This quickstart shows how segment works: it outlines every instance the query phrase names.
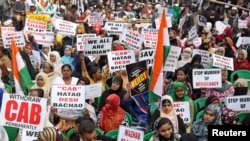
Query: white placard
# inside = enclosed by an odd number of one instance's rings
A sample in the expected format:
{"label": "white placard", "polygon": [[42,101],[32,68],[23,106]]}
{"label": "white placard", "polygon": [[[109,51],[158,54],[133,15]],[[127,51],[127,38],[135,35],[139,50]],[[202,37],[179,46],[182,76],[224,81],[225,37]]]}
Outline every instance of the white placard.
{"label": "white placard", "polygon": [[22,132],[22,141],[36,141],[38,137],[39,133],[39,131],[35,131],[23,129]]}
{"label": "white placard", "polygon": [[144,50],[140,50],[139,62],[140,61],[146,60],[147,62],[147,64],[148,66],[152,66],[154,61],[153,58],[154,60],[155,52],[157,50],[153,49],[148,49]]}
{"label": "white placard", "polygon": [[141,44],[142,46],[143,39],[142,35],[139,32],[130,30],[128,29],[124,29],[123,33],[120,39],[120,43],[125,44],[127,43],[129,46],[127,46],[131,49],[138,50],[140,50]]}
{"label": "white placard", "polygon": [[210,55],[208,51],[197,49],[193,49],[192,57],[193,55],[193,57],[197,54],[201,55],[201,64],[202,64],[204,68],[206,68],[210,67]]}
{"label": "white placard", "polygon": [[179,47],[171,46],[170,49],[169,53],[165,62],[164,69],[164,71],[174,72],[176,68],[179,57],[181,52],[181,48]]}
{"label": "white placard", "polygon": [[96,97],[100,97],[102,93],[102,83],[95,83],[97,84],[86,85],[85,88],[85,95],[86,93],[85,98],[85,99],[96,98]]}
{"label": "white placard", "polygon": [[226,107],[235,111],[240,112],[250,112],[250,96],[246,95],[242,96],[230,96],[226,97]]}
{"label": "white placard", "polygon": [[221,69],[193,69],[193,74],[192,72],[193,78],[193,87],[194,89],[205,88],[221,88],[222,86],[222,80],[221,73]]}
{"label": "white placard", "polygon": [[174,102],[174,107],[176,114],[180,116],[183,120],[185,124],[191,123],[192,122],[191,118],[190,109],[190,103],[188,102]]}
{"label": "white placard", "polygon": [[131,128],[121,125],[119,127],[119,131],[117,141],[143,141],[144,133],[142,130],[139,130]]}
{"label": "white placard", "polygon": [[54,108],[69,109],[83,109],[85,102],[85,86],[81,86],[63,85],[52,85],[51,92],[52,93],[51,98],[51,104]]}
{"label": "white placard", "polygon": [[20,31],[18,32],[2,33],[2,38],[4,46],[4,48],[10,48],[11,46],[11,41],[13,38],[15,42],[17,47],[24,47],[25,45],[25,41],[23,31]]}
{"label": "white placard", "polygon": [[134,63],[136,62],[135,55],[133,50],[124,50],[120,51],[116,51],[108,52],[108,56],[109,68],[110,72],[113,72],[121,70],[126,70],[126,67],[124,67],[128,64]]}
{"label": "white placard", "polygon": [[88,39],[91,38],[95,38],[96,36],[96,34],[77,34],[76,38],[77,36],[77,51],[84,51],[85,44]]}
{"label": "white placard", "polygon": [[4,93],[3,95],[1,112],[0,115],[0,125],[7,126],[15,127],[34,131],[42,131],[44,126],[46,111],[47,99],[45,98],[34,97],[28,96],[23,96],[15,94],[10,94]]}
{"label": "white placard", "polygon": [[234,69],[233,58],[226,57],[214,54],[213,55],[213,66],[221,68],[225,68],[226,66],[226,69],[234,71]]}
{"label": "white placard", "polygon": [[122,23],[116,23],[110,22],[106,22],[105,25],[104,29],[106,30],[108,35],[122,35],[124,27],[124,24]]}
{"label": "white placard", "polygon": [[112,50],[112,48],[111,50],[112,44],[112,39],[114,38],[110,37],[106,37],[102,38],[89,38],[86,42],[84,50],[84,55],[88,56],[97,55],[108,55],[106,54]]}
{"label": "white placard", "polygon": [[158,30],[153,28],[142,28],[142,33],[144,41],[144,46],[148,48],[156,48],[158,39]]}
{"label": "white placard", "polygon": [[76,32],[77,24],[75,23],[64,20],[58,19],[54,19],[55,21],[55,29],[57,30],[57,34],[64,35],[68,35],[75,36]]}
{"label": "white placard", "polygon": [[34,39],[36,40],[37,44],[46,45],[53,46],[54,44],[54,34],[55,36],[54,32],[52,32],[46,31],[45,35],[43,36],[38,36]]}

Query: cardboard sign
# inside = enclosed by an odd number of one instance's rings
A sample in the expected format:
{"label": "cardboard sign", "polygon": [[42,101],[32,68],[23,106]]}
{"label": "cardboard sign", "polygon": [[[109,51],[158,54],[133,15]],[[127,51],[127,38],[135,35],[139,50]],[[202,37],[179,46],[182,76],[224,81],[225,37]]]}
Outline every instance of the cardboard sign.
{"label": "cardboard sign", "polygon": [[36,40],[36,37],[40,36],[44,36],[46,32],[47,26],[47,22],[35,20],[30,19],[26,19],[25,23],[24,32],[26,34],[32,34],[35,38]]}
{"label": "cardboard sign", "polygon": [[193,41],[198,35],[197,36],[197,31],[195,26],[194,26],[188,31],[189,41]]}
{"label": "cardboard sign", "polygon": [[190,103],[188,102],[174,102],[174,107],[176,114],[180,116],[183,120],[185,124],[191,123],[192,122],[191,118],[190,109]]}
{"label": "cardboard sign", "polygon": [[143,141],[144,133],[143,131],[131,128],[121,125],[120,124],[119,131],[117,141]]}
{"label": "cardboard sign", "polygon": [[230,96],[226,97],[226,107],[235,111],[240,112],[250,112],[250,96],[246,95],[242,96]]}
{"label": "cardboard sign", "polygon": [[136,62],[135,55],[133,50],[124,50],[120,51],[116,51],[108,52],[108,56],[109,68],[110,72],[114,72],[120,70],[126,70],[126,67],[124,67],[128,64],[134,63]]}
{"label": "cardboard sign", "polygon": [[68,35],[75,36],[76,32],[77,24],[72,22],[67,21],[59,19],[54,19],[55,21],[55,29],[57,30],[57,34],[64,35]]}
{"label": "cardboard sign", "polygon": [[221,73],[221,69],[193,69],[193,87],[194,89],[205,88],[221,88],[222,86],[222,80]]}
{"label": "cardboard sign", "polygon": [[142,35],[138,32],[137,31],[133,31],[128,29],[124,29],[123,33],[120,39],[120,43],[125,44],[127,44],[125,43],[129,44],[129,48],[132,49],[136,50],[140,50],[140,49],[143,39]]}
{"label": "cardboard sign", "polygon": [[122,23],[116,23],[110,22],[106,22],[105,25],[105,27],[104,27],[107,32],[108,35],[122,35],[124,28],[124,24]]}
{"label": "cardboard sign", "polygon": [[11,40],[14,39],[17,47],[24,47],[25,45],[25,40],[24,36],[23,31],[20,31],[18,32],[2,33],[2,38],[4,46],[4,48],[10,48],[11,46]]}
{"label": "cardboard sign", "polygon": [[181,48],[179,47],[171,46],[170,49],[170,51],[165,62],[164,69],[164,71],[174,72],[176,68],[179,57],[181,52]]}
{"label": "cardboard sign", "polygon": [[39,36],[35,38],[37,39],[35,39],[37,43],[37,44],[46,45],[53,46],[54,44],[54,32],[52,32],[46,31],[44,36]]}
{"label": "cardboard sign", "polygon": [[103,25],[103,17],[98,15],[94,15],[96,16],[89,16],[88,21],[89,26],[102,25]]}
{"label": "cardboard sign", "polygon": [[202,60],[201,58],[201,64],[202,64],[204,68],[206,68],[210,67],[210,55],[208,51],[197,49],[193,49],[192,57],[193,55],[193,57],[197,54],[201,55]]}
{"label": "cardboard sign", "polygon": [[13,94],[8,94],[4,93],[3,95],[1,112],[0,115],[0,125],[13,127],[25,129],[35,131],[41,131],[43,130],[46,112],[47,99],[45,98],[33,97],[29,96],[25,96]]}
{"label": "cardboard sign", "polygon": [[214,54],[213,55],[213,66],[221,68],[225,68],[226,66],[226,69],[234,71],[234,69],[233,58],[226,57]]}
{"label": "cardboard sign", "polygon": [[106,37],[102,38],[89,38],[86,42],[84,50],[84,54],[87,56],[96,55],[108,55],[106,54],[112,50],[112,48],[111,50],[112,44],[112,39],[114,38],[110,37]]}
{"label": "cardboard sign", "polygon": [[52,85],[51,92],[52,93],[51,98],[51,105],[56,108],[69,109],[83,109],[85,102],[85,87],[83,86],[62,85]]}
{"label": "cardboard sign", "polygon": [[142,31],[142,33],[144,41],[144,46],[150,48],[156,48],[158,39],[158,30],[153,28],[143,28]]}
{"label": "cardboard sign", "polygon": [[148,76],[146,60],[143,61],[134,63],[127,65],[126,66],[127,74],[129,82],[131,85],[131,94],[132,96],[143,93],[147,91],[148,91]]}
{"label": "cardboard sign", "polygon": [[36,141],[38,137],[39,133],[39,131],[35,131],[29,130],[24,129],[23,131],[22,129],[22,141]]}
{"label": "cardboard sign", "polygon": [[85,99],[96,98],[96,97],[100,97],[102,93],[102,83],[95,83],[97,84],[86,85],[85,88],[85,95],[86,93],[85,98]]}
{"label": "cardboard sign", "polygon": [[96,34],[77,34],[76,38],[77,36],[77,51],[84,51],[85,44],[88,39],[91,38],[95,38],[96,36]]}
{"label": "cardboard sign", "polygon": [[150,66],[152,66],[154,61],[153,60],[155,55],[155,51],[157,50],[154,49],[149,49],[145,50],[140,50],[139,62],[140,61],[146,60],[147,61],[147,65]]}

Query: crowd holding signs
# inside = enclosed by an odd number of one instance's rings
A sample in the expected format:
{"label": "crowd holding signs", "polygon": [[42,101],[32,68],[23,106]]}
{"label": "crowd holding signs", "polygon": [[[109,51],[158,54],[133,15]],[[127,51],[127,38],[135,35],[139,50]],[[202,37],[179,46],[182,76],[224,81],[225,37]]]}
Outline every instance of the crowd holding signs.
{"label": "crowd holding signs", "polygon": [[[74,136],[79,140],[88,140],[84,133],[93,126],[101,130],[103,135],[98,134],[97,139],[104,140],[133,141],[143,141],[146,134],[152,133],[152,140],[156,141],[162,139],[167,140],[171,137],[163,136],[160,130],[170,120],[171,124],[172,134],[176,141],[184,134],[190,133],[201,140],[207,141],[207,125],[213,124],[217,125],[233,123],[226,122],[229,109],[233,112],[233,121],[239,124],[248,124],[236,118],[239,113],[250,112],[249,86],[250,82],[250,32],[249,28],[250,18],[249,13],[236,7],[225,8],[211,3],[209,8],[202,2],[194,3],[180,1],[178,4],[161,2],[156,4],[139,2],[128,3],[123,8],[121,2],[109,1],[105,6],[99,5],[92,6],[92,0],[89,4],[86,0],[75,0],[58,4],[50,2],[45,5],[41,0],[32,4],[26,13],[16,5],[23,4],[23,0],[14,4],[14,11],[21,19],[14,17],[4,22],[1,27],[0,66],[2,95],[0,118],[0,126],[19,129],[15,139],[20,140],[49,140],[44,133],[51,129],[57,134],[66,135],[70,130],[72,134],[71,141]],[[207,110],[215,111],[219,109],[221,118],[217,122],[217,113],[213,113],[215,118],[213,122],[205,124],[204,120]],[[104,137],[113,130],[117,131],[115,139]],[[224,11],[227,17],[219,17],[216,12]],[[39,93],[34,96],[33,91]],[[88,116],[88,120],[82,118]]]}

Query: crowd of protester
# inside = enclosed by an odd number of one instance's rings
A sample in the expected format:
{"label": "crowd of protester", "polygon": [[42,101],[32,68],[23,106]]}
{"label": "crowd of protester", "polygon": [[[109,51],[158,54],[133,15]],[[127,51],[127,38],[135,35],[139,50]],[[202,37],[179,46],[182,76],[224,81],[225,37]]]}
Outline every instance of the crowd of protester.
{"label": "crowd of protester", "polygon": [[[80,0],[81,6],[76,2],[65,0],[44,1],[42,6],[40,1],[35,3],[25,0],[4,0],[2,7],[2,27],[14,27],[16,31],[23,31],[27,16],[34,14],[46,14],[52,17],[72,22],[78,24],[75,34],[94,34],[98,37],[112,37],[112,51],[129,50],[128,44],[119,43],[119,35],[108,35],[103,26],[98,25],[90,26],[88,22],[89,16],[102,16],[104,22],[123,22],[127,24],[129,29],[141,34],[143,28],[157,28],[155,20],[160,18],[159,10],[164,7],[173,8],[172,27],[168,28],[170,45],[181,47],[181,53],[174,72],[166,72],[164,92],[159,100],[153,103],[149,102],[149,92],[131,96],[130,92],[131,88],[125,70],[110,73],[107,55],[97,56],[93,59],[85,55],[83,51],[76,51],[76,37],[59,35],[53,25],[49,30],[54,33],[55,38],[53,46],[37,44],[36,39],[32,34],[25,34],[26,45],[18,49],[27,67],[30,76],[34,83],[26,95],[47,98],[50,106],[51,90],[52,85],[89,85],[102,83],[102,93],[100,98],[91,98],[86,101],[83,110],[71,110],[68,115],[63,114],[56,108],[52,107],[45,120],[44,129],[38,136],[38,141],[59,141],[66,140],[65,134],[74,128],[74,133],[68,140],[72,141],[99,140],[107,141],[117,140],[103,135],[96,134],[96,127],[104,133],[118,129],[122,125],[141,130],[145,133],[153,132],[152,141],[183,141],[208,141],[208,125],[231,125],[235,124],[250,125],[250,112],[241,122],[236,116],[239,112],[226,107],[225,98],[229,96],[249,95],[249,80],[242,78],[234,77],[235,82],[231,83],[230,76],[235,70],[250,70],[250,44],[235,46],[240,37],[250,37],[250,12],[242,8],[250,8],[250,0],[221,0],[221,2],[229,3],[235,6],[210,2],[205,0],[149,1],[94,1]],[[234,71],[221,67],[222,88],[206,88],[194,89],[193,82],[192,70],[205,68],[202,64],[202,58],[200,54],[193,55],[193,49],[208,51],[211,58],[210,66],[206,68],[217,68],[213,64],[212,55],[215,54],[233,59]],[[11,93],[16,94],[12,70],[11,48],[5,48],[1,39],[0,45],[1,95]],[[186,124],[180,116],[174,111],[174,102],[182,102],[189,102],[190,115],[191,123]],[[201,44],[198,46],[189,40],[188,32],[192,27],[196,28],[198,37],[201,37]],[[7,141],[9,136],[1,125],[0,128],[0,140]],[[202,15],[207,19],[206,26],[198,25],[197,15]],[[206,98],[205,106],[197,108],[194,101],[202,98]],[[15,141],[22,141],[22,128],[15,136]],[[216,24],[219,21],[225,25],[224,31],[220,32]],[[244,28],[239,28],[238,19],[247,21]],[[135,51],[135,57],[139,62],[139,51]],[[129,126],[128,113],[132,116],[132,122]],[[202,117],[197,120],[197,114],[202,111]],[[180,28],[180,19],[184,18],[184,22]],[[142,44],[140,50],[149,49]],[[149,75],[153,67],[148,67]]]}

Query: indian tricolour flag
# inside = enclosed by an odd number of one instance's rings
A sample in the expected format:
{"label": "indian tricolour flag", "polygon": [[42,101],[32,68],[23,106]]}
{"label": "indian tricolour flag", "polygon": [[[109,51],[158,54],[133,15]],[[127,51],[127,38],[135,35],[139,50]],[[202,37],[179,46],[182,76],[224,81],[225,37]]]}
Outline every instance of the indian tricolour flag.
{"label": "indian tricolour flag", "polygon": [[25,94],[26,95],[28,94],[28,90],[32,87],[32,81],[30,75],[26,66],[17,48],[14,40],[11,41],[12,57],[12,68],[15,86],[15,88],[16,94],[23,95]]}
{"label": "indian tricolour flag", "polygon": [[159,30],[158,35],[158,40],[157,45],[154,62],[152,67],[151,76],[150,74],[149,93],[149,102],[152,103],[158,101],[159,97],[160,99],[163,93],[163,86],[164,80],[163,69],[165,62],[170,50],[170,45],[168,31],[166,18],[165,14],[165,10],[164,9],[162,16]]}

